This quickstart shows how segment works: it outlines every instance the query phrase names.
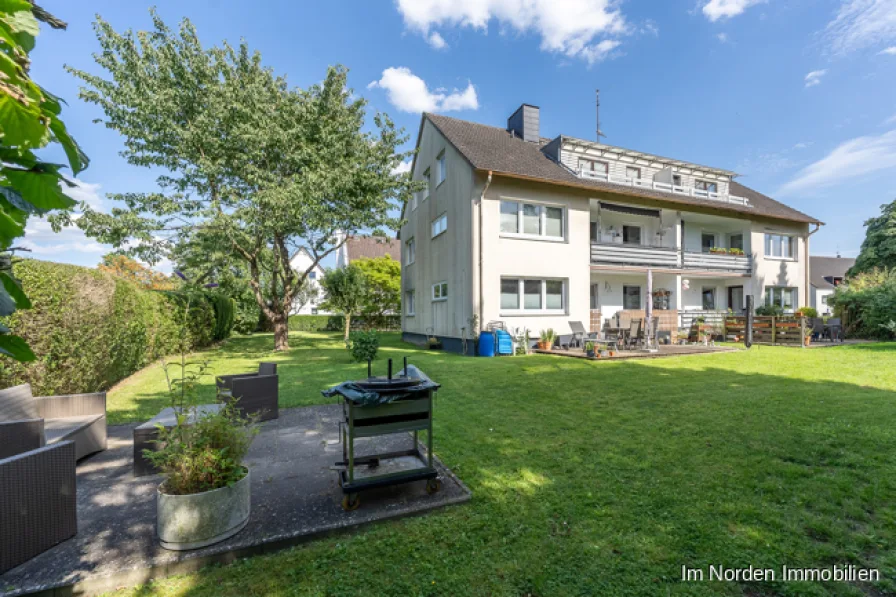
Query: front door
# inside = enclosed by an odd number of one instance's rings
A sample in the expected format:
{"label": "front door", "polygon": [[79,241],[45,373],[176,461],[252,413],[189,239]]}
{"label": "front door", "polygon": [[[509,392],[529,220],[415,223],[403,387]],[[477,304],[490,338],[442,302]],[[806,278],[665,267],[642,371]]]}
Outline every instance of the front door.
{"label": "front door", "polygon": [[736,314],[741,315],[744,311],[744,293],[743,286],[732,286],[728,288],[728,307]]}

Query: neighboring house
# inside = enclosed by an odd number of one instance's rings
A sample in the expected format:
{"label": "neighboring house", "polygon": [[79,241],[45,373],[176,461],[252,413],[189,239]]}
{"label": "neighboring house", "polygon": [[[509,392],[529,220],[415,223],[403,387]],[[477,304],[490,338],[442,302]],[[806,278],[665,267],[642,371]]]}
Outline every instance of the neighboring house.
{"label": "neighboring house", "polygon": [[[300,307],[296,304],[290,314],[330,314],[330,312],[322,310],[318,307],[324,298],[323,291],[320,285],[320,280],[324,273],[323,268],[318,264],[309,272],[308,281],[312,288],[317,289],[317,297]],[[314,261],[309,252],[305,249],[301,247],[293,256],[290,261],[291,266],[293,270],[300,274],[308,269]]]}
{"label": "neighboring house", "polygon": [[846,272],[856,263],[854,258],[843,258],[839,256],[833,257],[811,256],[810,263],[811,305],[821,314],[828,315],[832,314],[832,310],[828,304],[828,297],[833,294],[835,287],[842,283],[846,276]]}
{"label": "neighboring house", "polygon": [[365,258],[377,258],[389,255],[393,260],[400,261],[401,257],[401,244],[400,240],[377,236],[349,236],[337,252],[337,262],[336,267],[343,267],[358,259]]}
{"label": "neighboring house", "polygon": [[[538,107],[523,105],[509,118],[506,130],[433,114],[423,114],[411,173],[428,185],[405,205],[402,216],[407,222],[398,233],[403,245],[403,333],[407,340],[422,340],[428,332],[442,338],[447,349],[459,350],[461,338],[470,336],[470,317],[478,314],[482,329],[496,319],[510,328],[527,328],[534,334],[545,327],[569,334],[569,321],[580,321],[594,330],[618,311],[643,312],[649,299],[662,320],[679,323],[704,311],[743,311],[749,294],[758,304],[775,303],[789,311],[810,301],[807,262],[810,228],[822,222],[734,181],[733,172],[570,137],[541,138]],[[647,268],[652,270],[654,296],[647,296]],[[733,248],[744,256],[726,253]]]}

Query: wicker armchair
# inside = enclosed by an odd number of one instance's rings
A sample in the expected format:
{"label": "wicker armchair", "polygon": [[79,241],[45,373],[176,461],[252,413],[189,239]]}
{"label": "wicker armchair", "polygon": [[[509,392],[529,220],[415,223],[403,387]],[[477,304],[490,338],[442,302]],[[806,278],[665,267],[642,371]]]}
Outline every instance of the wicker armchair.
{"label": "wicker armchair", "polygon": [[43,420],[43,444],[52,444],[69,440],[75,443],[75,459],[79,460],[88,455],[106,449],[107,443],[106,414],[106,393],[66,395],[47,397],[33,397],[30,384],[24,384],[0,391],[0,422]]}
{"label": "wicker armchair", "polygon": [[254,372],[242,374],[217,376],[216,381],[219,401],[227,401],[235,399],[238,409],[245,415],[258,413],[261,421],[279,418],[278,400],[279,396],[279,382],[276,363],[260,363],[258,372]]}
{"label": "wicker armchair", "polygon": [[74,536],[77,531],[75,454],[77,445],[71,441],[61,441],[50,446],[44,446],[44,422],[40,419],[0,422],[0,574],[27,561],[57,544]]}

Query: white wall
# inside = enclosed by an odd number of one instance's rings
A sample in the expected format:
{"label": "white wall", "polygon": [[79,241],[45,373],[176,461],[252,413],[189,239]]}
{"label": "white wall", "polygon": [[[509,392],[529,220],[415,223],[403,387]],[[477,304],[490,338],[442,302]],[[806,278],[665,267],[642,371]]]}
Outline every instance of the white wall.
{"label": "white wall", "polygon": [[[311,286],[316,289],[318,294],[316,299],[313,299],[299,309],[293,308],[290,314],[330,314],[330,312],[319,309],[319,305],[323,300],[323,291],[320,285],[319,281],[325,271],[317,264],[312,272],[314,275],[314,279],[308,279]],[[293,270],[300,274],[308,269],[314,261],[305,251],[300,251],[291,259],[290,263]]]}
{"label": "white wall", "polygon": [[817,311],[819,315],[831,315],[833,312],[832,308],[828,305],[824,303],[824,300],[834,294],[834,290],[829,288],[821,289],[816,288],[813,286],[811,290],[812,300],[812,305]]}
{"label": "white wall", "polygon": [[[765,303],[765,288],[769,286],[792,287],[798,289],[798,303],[795,307],[808,305],[811,299],[806,283],[806,264],[808,257],[806,246],[806,236],[808,232],[808,225],[753,222],[751,228],[751,240],[754,268],[752,281],[754,301],[757,307]],[[783,259],[770,256],[765,253],[765,233],[793,235],[796,239],[796,256],[792,259]]]}

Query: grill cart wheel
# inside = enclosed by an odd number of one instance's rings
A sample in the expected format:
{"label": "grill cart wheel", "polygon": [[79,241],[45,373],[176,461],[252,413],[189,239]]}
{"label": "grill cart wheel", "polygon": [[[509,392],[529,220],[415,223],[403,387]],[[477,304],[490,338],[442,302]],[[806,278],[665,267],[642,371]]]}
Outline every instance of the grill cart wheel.
{"label": "grill cart wheel", "polygon": [[441,483],[440,479],[436,478],[435,479],[431,479],[427,481],[426,488],[427,493],[431,495],[437,493],[441,488]]}
{"label": "grill cart wheel", "polygon": [[348,494],[344,495],[342,502],[342,507],[344,511],[352,511],[357,509],[360,505],[360,495],[356,493],[352,494]]}

